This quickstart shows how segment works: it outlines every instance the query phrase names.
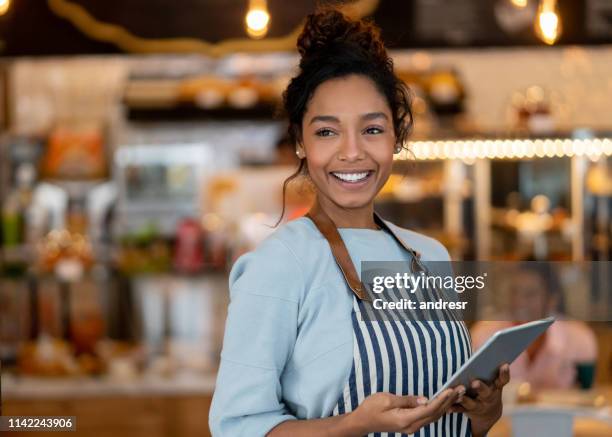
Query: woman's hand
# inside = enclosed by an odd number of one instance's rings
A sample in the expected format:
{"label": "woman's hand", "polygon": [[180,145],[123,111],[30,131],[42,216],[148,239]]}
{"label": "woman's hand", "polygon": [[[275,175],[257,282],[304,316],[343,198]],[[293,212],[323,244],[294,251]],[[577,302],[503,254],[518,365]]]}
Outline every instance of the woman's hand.
{"label": "woman's hand", "polygon": [[454,389],[448,389],[435,399],[430,402],[425,397],[405,396],[399,396],[388,393],[376,393],[366,398],[358,408],[350,414],[352,419],[362,435],[374,432],[397,432],[407,434],[411,434],[428,424],[436,421],[450,410],[451,406],[465,393],[465,387],[458,387]]}
{"label": "woman's hand", "polygon": [[510,369],[508,364],[504,364],[500,368],[499,374],[493,383],[489,385],[479,380],[472,381],[472,387],[477,394],[476,398],[471,398],[467,396],[463,396],[458,403],[452,407],[451,411],[464,413],[469,417],[471,421],[472,432],[474,437],[484,436],[488,431],[497,421],[501,417],[503,408],[502,401],[502,391],[504,386],[509,382],[510,376]]}

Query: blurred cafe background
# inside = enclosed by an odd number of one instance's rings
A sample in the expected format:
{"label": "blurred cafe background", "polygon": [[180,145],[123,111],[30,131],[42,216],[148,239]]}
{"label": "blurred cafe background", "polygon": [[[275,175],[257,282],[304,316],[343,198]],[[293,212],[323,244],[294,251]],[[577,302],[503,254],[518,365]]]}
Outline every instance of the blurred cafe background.
{"label": "blurred cafe background", "polygon": [[[440,239],[456,260],[611,261],[612,243],[612,0],[358,0],[346,2],[259,0],[0,0],[0,342],[2,415],[76,415],[78,436],[208,436],[207,418],[219,358],[228,296],[228,273],[234,260],[272,232],[281,212],[283,180],[297,167],[294,151],[284,136],[286,124],[277,111],[282,91],[298,65],[295,42],[305,16],[319,4],[333,3],[353,17],[371,17],[380,27],[398,73],[412,89],[416,120],[408,152],[398,157],[389,180],[377,199],[377,210],[390,221]],[[568,388],[539,390],[524,384],[506,392],[505,414],[490,436],[515,436],[529,412],[543,411],[539,417],[569,417],[567,435],[612,436],[612,323],[589,322],[598,343],[590,377]],[[303,215],[313,197],[306,183],[289,185],[284,222]],[[608,293],[594,297],[582,295],[587,305],[611,304]]]}

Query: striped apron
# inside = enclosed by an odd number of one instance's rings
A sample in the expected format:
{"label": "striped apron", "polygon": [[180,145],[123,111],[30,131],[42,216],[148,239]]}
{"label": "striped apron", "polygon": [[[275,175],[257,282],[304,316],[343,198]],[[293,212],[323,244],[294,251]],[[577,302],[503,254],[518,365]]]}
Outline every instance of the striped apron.
{"label": "striped apron", "polygon": [[[468,330],[464,323],[446,318],[442,320],[396,320],[374,321],[370,318],[364,321],[360,315],[368,311],[367,304],[353,294],[352,322],[354,351],[351,372],[332,415],[339,415],[353,411],[368,396],[377,392],[386,392],[398,395],[432,396],[471,355],[471,344]],[[467,416],[460,413],[446,414],[437,421],[422,428],[413,435],[420,437],[464,437],[471,436],[470,424]],[[407,434],[381,432],[368,434],[375,437],[403,437]]]}

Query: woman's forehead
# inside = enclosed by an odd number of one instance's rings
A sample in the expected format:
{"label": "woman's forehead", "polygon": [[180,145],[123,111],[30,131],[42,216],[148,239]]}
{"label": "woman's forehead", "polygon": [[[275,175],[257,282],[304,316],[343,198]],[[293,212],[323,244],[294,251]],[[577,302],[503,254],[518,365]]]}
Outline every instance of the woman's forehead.
{"label": "woman's forehead", "polygon": [[315,113],[318,115],[328,115],[340,117],[360,117],[366,114],[380,112],[387,114],[391,113],[384,97],[378,90],[375,85],[370,79],[360,76],[353,75],[347,77],[331,79],[318,86],[313,95],[308,105],[307,113],[312,117]]}

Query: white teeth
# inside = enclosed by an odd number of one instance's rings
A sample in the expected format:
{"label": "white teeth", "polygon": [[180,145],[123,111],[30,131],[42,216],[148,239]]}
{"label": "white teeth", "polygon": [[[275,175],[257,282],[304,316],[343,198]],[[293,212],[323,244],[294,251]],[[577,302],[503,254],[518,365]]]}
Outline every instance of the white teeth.
{"label": "white teeth", "polygon": [[333,175],[344,181],[349,182],[356,182],[366,178],[368,174],[368,172],[355,173],[342,173],[332,172]]}

